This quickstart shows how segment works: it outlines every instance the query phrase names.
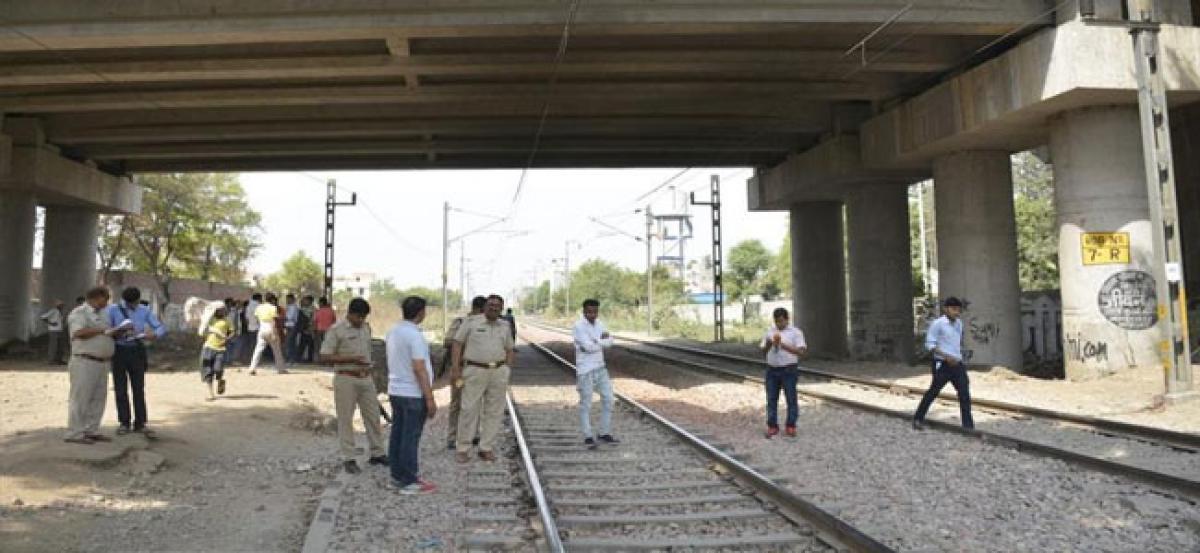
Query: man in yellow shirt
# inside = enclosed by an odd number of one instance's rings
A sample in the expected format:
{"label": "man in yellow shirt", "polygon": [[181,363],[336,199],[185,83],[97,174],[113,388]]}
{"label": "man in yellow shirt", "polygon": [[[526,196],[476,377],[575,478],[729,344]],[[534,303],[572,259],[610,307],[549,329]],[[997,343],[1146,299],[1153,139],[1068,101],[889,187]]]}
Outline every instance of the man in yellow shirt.
{"label": "man in yellow shirt", "polygon": [[214,313],[206,330],[206,338],[202,349],[201,362],[201,371],[202,381],[207,384],[208,392],[207,400],[212,401],[216,399],[213,393],[213,381],[217,382],[217,395],[225,392],[226,385],[223,375],[226,348],[228,339],[232,334],[232,329],[227,319],[227,311],[225,307],[218,307]]}
{"label": "man in yellow shirt", "polygon": [[277,295],[270,293],[266,295],[265,302],[257,306],[253,315],[259,322],[257,343],[253,353],[250,365],[250,375],[256,375],[256,369],[264,349],[270,347],[278,374],[284,374],[288,372],[284,367],[284,358],[281,346],[281,338],[276,329],[275,320],[279,317]]}

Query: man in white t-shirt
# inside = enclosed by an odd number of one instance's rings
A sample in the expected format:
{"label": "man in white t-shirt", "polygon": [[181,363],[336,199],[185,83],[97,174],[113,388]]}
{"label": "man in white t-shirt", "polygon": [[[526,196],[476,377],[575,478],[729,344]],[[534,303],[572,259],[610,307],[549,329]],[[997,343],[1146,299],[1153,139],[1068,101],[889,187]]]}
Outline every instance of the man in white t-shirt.
{"label": "man in white t-shirt", "polygon": [[64,330],[63,301],[55,299],[51,308],[42,314],[39,318],[47,324],[47,362],[54,365],[64,365],[63,356],[66,349],[66,334]]}
{"label": "man in white t-shirt", "polygon": [[436,491],[436,486],[419,477],[419,446],[424,424],[436,414],[437,407],[433,394],[433,372],[428,345],[419,327],[426,315],[426,300],[412,295],[401,303],[403,319],[390,330],[386,337],[386,345],[389,381],[388,393],[393,413],[393,420],[388,449],[392,484],[404,495],[430,494]]}
{"label": "man in white t-shirt", "polygon": [[590,411],[594,391],[600,393],[602,408],[598,441],[615,446],[619,442],[611,434],[611,415],[614,396],[611,381],[606,367],[603,350],[613,345],[613,339],[602,322],[598,318],[599,301],[592,299],[588,299],[583,302],[583,318],[576,322],[573,331],[573,336],[575,347],[575,365],[577,373],[577,389],[579,393],[579,413],[582,435],[588,449],[597,449],[597,438],[593,436],[590,418]]}
{"label": "man in white t-shirt", "polygon": [[797,385],[799,359],[808,353],[803,333],[795,327],[790,325],[789,312],[784,308],[776,308],[773,313],[774,325],[768,329],[760,345],[761,350],[766,354],[767,367],[764,379],[767,403],[767,428],[766,436],[769,440],[779,433],[777,414],[779,393],[783,391],[787,406],[787,414],[785,430],[788,437],[795,437],[798,414]]}

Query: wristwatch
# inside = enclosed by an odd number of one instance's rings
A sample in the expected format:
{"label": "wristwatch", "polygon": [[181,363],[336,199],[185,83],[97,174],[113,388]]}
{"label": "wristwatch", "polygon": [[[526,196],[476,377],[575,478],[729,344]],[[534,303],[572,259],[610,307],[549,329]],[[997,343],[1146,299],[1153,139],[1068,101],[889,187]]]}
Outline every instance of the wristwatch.
{"label": "wristwatch", "polygon": [[455,388],[462,388],[465,384],[465,383],[464,379],[460,378],[454,380],[453,384]]}

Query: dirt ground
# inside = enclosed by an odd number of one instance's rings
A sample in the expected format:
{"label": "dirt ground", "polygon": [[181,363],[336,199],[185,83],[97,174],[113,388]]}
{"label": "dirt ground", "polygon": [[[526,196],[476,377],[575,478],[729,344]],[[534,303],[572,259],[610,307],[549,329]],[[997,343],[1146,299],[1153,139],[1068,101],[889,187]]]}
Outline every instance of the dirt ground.
{"label": "dirt ground", "polygon": [[[101,431],[115,439],[111,444],[78,445],[62,442],[67,413],[68,379],[65,367],[49,367],[37,359],[0,361],[0,551],[299,551],[322,488],[337,468],[330,375],[301,369],[284,376],[261,370],[257,377],[231,368],[226,374],[229,390],[216,401],[207,402],[190,347],[162,347],[151,354],[151,364],[161,370],[146,375],[149,424],[157,433],[157,439],[147,440],[138,433],[115,437],[116,417],[111,388]],[[163,367],[174,367],[177,372],[160,372]]]}

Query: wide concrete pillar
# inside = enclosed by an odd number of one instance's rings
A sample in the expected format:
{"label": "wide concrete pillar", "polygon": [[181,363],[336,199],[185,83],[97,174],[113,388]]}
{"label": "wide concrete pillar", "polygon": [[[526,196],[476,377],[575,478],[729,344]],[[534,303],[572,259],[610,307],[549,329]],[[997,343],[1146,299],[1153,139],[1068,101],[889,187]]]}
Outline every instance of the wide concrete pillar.
{"label": "wide concrete pillar", "polygon": [[1023,363],[1020,317],[1020,302],[1011,163],[1009,153],[1004,151],[968,151],[948,155],[935,160],[934,167],[939,294],[942,298],[954,296],[964,300],[964,356],[970,365],[1001,366],[1020,371]]}
{"label": "wide concrete pillar", "polygon": [[907,187],[895,184],[861,185],[847,195],[846,209],[850,302],[850,353],[855,359],[908,361],[912,358],[913,342],[912,282]]}
{"label": "wide concrete pillar", "polygon": [[82,295],[96,282],[96,248],[98,213],[88,208],[51,205],[45,207],[45,225],[42,261],[42,305],[49,307],[56,298],[73,307],[73,299]]}
{"label": "wide concrete pillar", "polygon": [[803,331],[811,353],[823,357],[843,357],[847,354],[846,339],[846,307],[842,203],[830,201],[795,203],[790,212],[794,309],[792,319],[794,324]]}
{"label": "wide concrete pillar", "polygon": [[1131,368],[1159,368],[1156,287],[1151,268],[1154,260],[1148,200],[1143,162],[1138,111],[1134,106],[1089,108],[1066,113],[1052,120],[1050,148],[1054,167],[1059,245],[1059,266],[1061,283],[1063,347],[1066,375],[1072,379],[1087,379]]}
{"label": "wide concrete pillar", "polygon": [[6,191],[0,190],[0,347],[12,340],[28,341],[29,327],[31,321],[30,288],[36,214],[36,203],[33,195],[23,192]]}

